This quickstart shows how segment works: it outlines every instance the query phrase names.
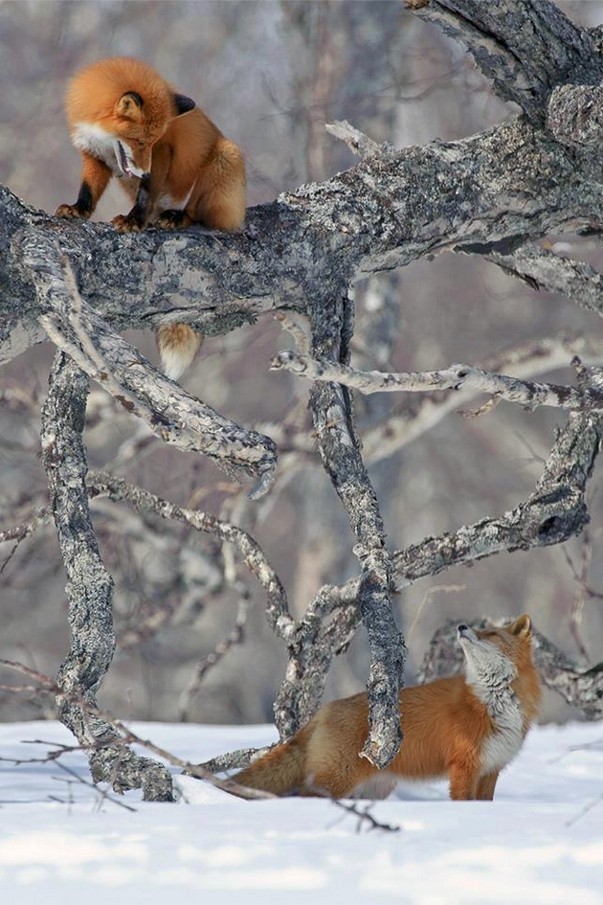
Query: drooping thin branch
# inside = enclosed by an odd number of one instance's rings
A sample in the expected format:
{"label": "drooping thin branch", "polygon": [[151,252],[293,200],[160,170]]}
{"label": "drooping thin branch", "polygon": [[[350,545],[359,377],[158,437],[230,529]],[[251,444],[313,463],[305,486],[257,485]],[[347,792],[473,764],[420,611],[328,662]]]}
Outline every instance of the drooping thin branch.
{"label": "drooping thin branch", "polygon": [[243,530],[206,512],[180,507],[147,491],[104,472],[96,472],[89,475],[88,484],[90,497],[105,496],[115,501],[123,501],[133,506],[138,512],[153,513],[163,518],[181,522],[195,529],[212,535],[234,546],[250,571],[267,593],[266,613],[268,621],[276,635],[286,640],[293,630],[294,623],[288,609],[286,593],[280,580],[257,542]]}
{"label": "drooping thin branch", "polygon": [[227,637],[218,643],[213,650],[200,660],[195,669],[194,674],[188,686],[181,694],[177,711],[179,720],[184,721],[188,718],[189,710],[192,701],[198,693],[206,674],[234,647],[241,644],[244,639],[244,632],[249,610],[250,601],[248,596],[241,593],[239,599],[238,608],[234,627],[230,632]]}

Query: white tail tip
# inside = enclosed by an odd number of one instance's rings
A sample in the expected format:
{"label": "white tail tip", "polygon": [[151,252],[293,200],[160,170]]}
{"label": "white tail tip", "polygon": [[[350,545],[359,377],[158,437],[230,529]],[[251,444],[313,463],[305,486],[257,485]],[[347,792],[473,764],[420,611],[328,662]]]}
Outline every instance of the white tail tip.
{"label": "white tail tip", "polygon": [[157,342],[160,354],[162,369],[168,378],[177,381],[195,359],[202,343],[203,337],[186,324],[174,324],[159,327],[157,334]]}

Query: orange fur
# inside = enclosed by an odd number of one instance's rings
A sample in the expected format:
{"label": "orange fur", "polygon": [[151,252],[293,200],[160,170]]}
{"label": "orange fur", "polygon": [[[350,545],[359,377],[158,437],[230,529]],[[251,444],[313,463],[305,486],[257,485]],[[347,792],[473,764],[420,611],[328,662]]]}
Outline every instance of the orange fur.
{"label": "orange fur", "polygon": [[330,795],[336,798],[346,797],[381,778],[427,779],[448,776],[451,799],[492,799],[500,770],[515,756],[537,714],[540,698],[540,683],[532,660],[530,619],[525,614],[507,627],[474,632],[465,626],[459,627],[459,635],[465,656],[467,674],[436,680],[423,686],[405,688],[400,693],[400,711],[404,740],[399,752],[388,767],[381,771],[360,755],[368,730],[368,701],[365,693],[334,701],[321,708],[314,718],[289,741],[278,745],[234,777],[238,783],[277,794]]}
{"label": "orange fur", "polygon": [[[90,217],[114,174],[134,204],[129,213],[116,216],[112,222],[119,231],[137,231],[151,225],[166,229],[182,228],[197,222],[211,229],[234,231],[244,225],[246,194],[245,166],[241,153],[190,99],[176,93],[160,74],[143,62],[129,58],[113,58],[96,62],[77,73],[70,82],[66,97],[66,111],[72,139],[82,158],[81,188],[75,205],[61,204],[55,214],[62,217]],[[163,364],[167,374],[176,379],[193,359],[202,341],[188,325],[176,324],[161,327],[158,340]]]}

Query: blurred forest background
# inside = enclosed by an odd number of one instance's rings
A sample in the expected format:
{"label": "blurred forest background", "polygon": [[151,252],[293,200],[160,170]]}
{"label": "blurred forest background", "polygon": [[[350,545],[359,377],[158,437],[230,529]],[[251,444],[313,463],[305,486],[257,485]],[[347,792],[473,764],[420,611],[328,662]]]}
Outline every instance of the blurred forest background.
{"label": "blurred forest background", "polygon": [[[50,211],[77,198],[80,159],[71,146],[61,107],[66,81],[78,67],[105,56],[132,55],[148,61],[198,104],[245,151],[251,205],[261,204],[305,182],[323,179],[355,163],[348,149],[325,132],[324,123],[343,118],[375,140],[402,146],[465,137],[518,114],[516,109],[497,100],[463,48],[405,11],[400,0],[292,0],[39,2],[0,2],[0,181],[29,204]],[[116,579],[115,607],[119,649],[98,701],[120,717],[211,722],[270,722],[272,702],[283,675],[285,655],[265,623],[262,593],[212,540],[105,501],[92,503],[103,558]],[[306,404],[309,384],[286,373],[267,370],[272,354],[291,343],[276,321],[266,318],[226,336],[207,339],[199,359],[182,381],[189,391],[229,417],[274,436],[280,449],[279,479],[268,496],[253,504],[206,461],[170,449],[140,432],[138,424],[96,387],[91,396],[86,436],[90,467],[107,469],[181,505],[203,508],[244,527],[259,541],[287,588],[291,609],[299,617],[323,583],[339,583],[357,574],[346,517],[315,453]],[[372,478],[381,501],[389,542],[394,549],[509,509],[531,492],[562,414],[552,409],[529,414],[506,403],[480,418],[466,419],[453,412],[406,445],[387,443],[389,419],[412,411],[415,400],[386,393],[365,398],[356,395],[356,410]],[[453,362],[481,363],[518,344],[562,333],[601,334],[601,320],[559,297],[536,292],[488,263],[449,254],[358,284],[353,365],[366,368],[414,370],[441,368]],[[565,546],[497,557],[417,583],[398,598],[397,617],[408,639],[410,682],[434,630],[445,620],[531,613],[539,629],[581,664],[596,661],[603,646],[603,504],[592,481],[592,521],[587,534]],[[53,525],[47,525],[18,547],[0,545],[0,655],[53,674],[69,648],[63,575]],[[53,349],[46,343],[5,367],[0,378],[0,527],[16,524],[48,500],[39,453],[39,414]],[[363,633],[331,670],[328,696],[344,696],[364,687],[368,657]],[[197,665],[232,629],[247,608],[244,638],[196,686]],[[45,703],[0,692],[0,720],[50,716]],[[603,2],[559,2],[564,12],[580,24],[603,23]],[[572,255],[603,266],[599,242],[572,236],[563,239]],[[129,204],[114,182],[94,218],[102,221],[128,209]],[[157,360],[152,335],[138,332],[130,337],[153,362]],[[570,711],[549,695],[544,719],[564,719]],[[572,382],[570,367],[546,378]]]}

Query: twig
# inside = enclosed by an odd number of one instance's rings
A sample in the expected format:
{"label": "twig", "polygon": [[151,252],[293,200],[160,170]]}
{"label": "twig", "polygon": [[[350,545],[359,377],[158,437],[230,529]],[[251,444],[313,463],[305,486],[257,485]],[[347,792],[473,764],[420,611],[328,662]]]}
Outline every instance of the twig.
{"label": "twig", "polygon": [[357,817],[356,833],[360,833],[363,825],[368,824],[367,829],[369,832],[376,829],[386,832],[393,833],[400,832],[402,828],[398,825],[385,823],[376,819],[370,812],[374,805],[374,801],[362,806],[350,801],[345,801],[333,798],[330,798],[332,804],[347,813]]}

